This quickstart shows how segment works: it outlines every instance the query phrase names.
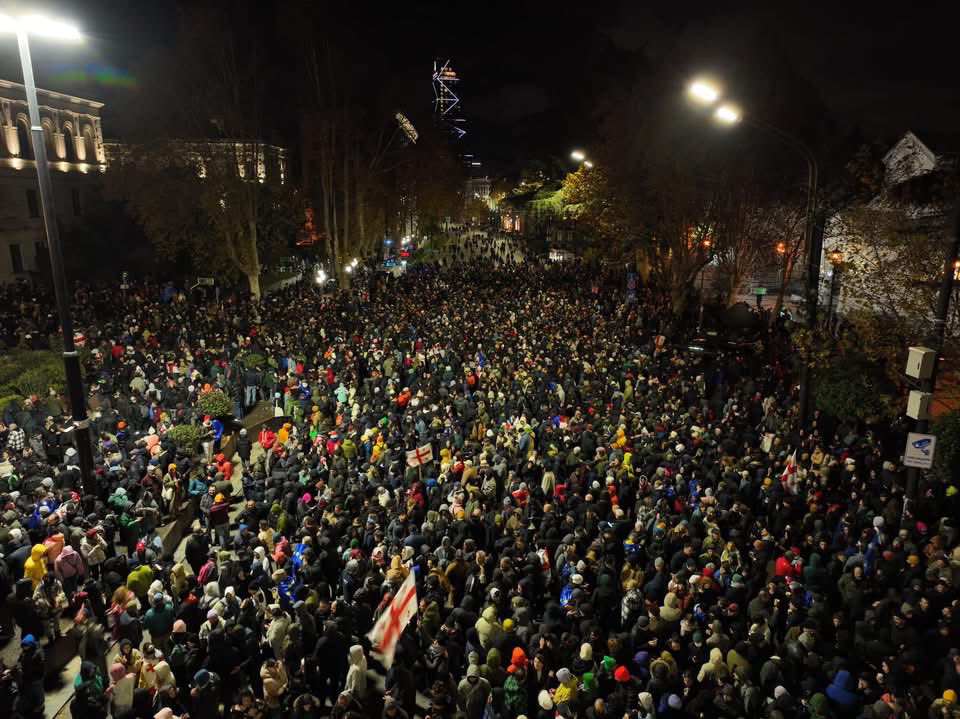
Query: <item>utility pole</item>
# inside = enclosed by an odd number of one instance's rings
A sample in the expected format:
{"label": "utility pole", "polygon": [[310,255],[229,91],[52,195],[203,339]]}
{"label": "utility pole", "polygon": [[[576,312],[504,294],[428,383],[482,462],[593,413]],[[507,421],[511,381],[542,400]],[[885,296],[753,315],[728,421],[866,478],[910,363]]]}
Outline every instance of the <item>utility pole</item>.
{"label": "utility pole", "polygon": [[[960,200],[958,200],[955,210],[951,237],[946,244],[946,252],[937,303],[936,313],[932,330],[926,341],[928,347],[934,351],[934,362],[928,377],[921,379],[921,392],[933,395],[936,387],[936,381],[944,340],[950,302],[956,280],[955,275],[960,271],[956,266],[957,259],[960,254]],[[901,521],[901,526],[905,525],[912,516],[912,505],[916,502],[919,477],[919,468],[908,466],[906,494]],[[927,434],[930,424],[928,415],[917,419],[914,432]]]}

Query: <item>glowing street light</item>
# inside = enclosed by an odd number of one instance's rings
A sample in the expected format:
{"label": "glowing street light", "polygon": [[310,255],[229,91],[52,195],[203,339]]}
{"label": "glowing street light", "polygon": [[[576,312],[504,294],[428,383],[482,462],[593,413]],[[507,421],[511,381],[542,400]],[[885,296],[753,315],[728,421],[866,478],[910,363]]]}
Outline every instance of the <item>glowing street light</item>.
{"label": "glowing street light", "polygon": [[733,106],[729,104],[724,104],[716,108],[714,114],[714,118],[722,124],[731,125],[739,122],[741,116],[739,111]]}
{"label": "glowing street light", "polygon": [[32,35],[64,41],[78,42],[84,39],[77,27],[68,23],[54,20],[38,14],[32,14],[17,18],[4,14],[0,14],[0,32],[9,32],[18,34],[22,32]]}
{"label": "glowing street light", "polygon": [[693,81],[688,87],[688,95],[697,102],[706,105],[710,105],[717,101],[720,95],[719,89],[708,81],[702,79]]}
{"label": "glowing street light", "polygon": [[583,162],[585,159],[585,154],[581,151],[575,150],[571,152],[570,158],[577,162]]}
{"label": "glowing street light", "polygon": [[593,162],[586,160],[583,163],[584,166],[589,169],[592,169],[594,166]]}

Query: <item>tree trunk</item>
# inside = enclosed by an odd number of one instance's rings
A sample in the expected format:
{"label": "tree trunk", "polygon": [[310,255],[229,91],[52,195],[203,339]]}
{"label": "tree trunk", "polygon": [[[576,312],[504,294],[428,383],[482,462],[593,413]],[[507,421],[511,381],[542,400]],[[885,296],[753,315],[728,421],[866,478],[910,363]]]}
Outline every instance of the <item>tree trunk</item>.
{"label": "tree trunk", "polygon": [[727,295],[725,299],[726,307],[729,308],[735,304],[738,290],[742,280],[742,271],[738,268],[734,267],[728,275],[727,288]]}
{"label": "tree trunk", "polygon": [[248,273],[247,278],[251,295],[252,293],[258,302],[261,296],[260,279],[259,270],[255,273]]}
{"label": "tree trunk", "polygon": [[256,301],[259,302],[261,296],[260,285],[260,271],[257,224],[255,219],[251,218],[248,222],[248,229],[249,233],[248,237],[250,257],[249,271],[247,272],[247,276],[251,291],[254,296]]}
{"label": "tree trunk", "polygon": [[786,290],[793,264],[793,257],[792,254],[787,257],[782,273],[780,287],[778,291],[774,307],[769,321],[771,327],[775,323],[781,311]]}

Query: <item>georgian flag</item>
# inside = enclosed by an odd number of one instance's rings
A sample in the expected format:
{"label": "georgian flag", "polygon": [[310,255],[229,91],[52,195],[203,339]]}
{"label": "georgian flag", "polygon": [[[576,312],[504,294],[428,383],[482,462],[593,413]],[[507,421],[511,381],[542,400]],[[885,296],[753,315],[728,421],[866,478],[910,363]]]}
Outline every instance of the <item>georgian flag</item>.
{"label": "georgian flag", "polygon": [[376,653],[381,664],[388,669],[392,666],[397,642],[407,624],[416,613],[418,605],[414,572],[411,568],[390,604],[367,636],[372,645],[372,650]]}
{"label": "georgian flag", "polygon": [[790,494],[795,495],[797,492],[797,477],[798,467],[796,461],[796,449],[790,457],[789,457],[780,479],[784,487]]}

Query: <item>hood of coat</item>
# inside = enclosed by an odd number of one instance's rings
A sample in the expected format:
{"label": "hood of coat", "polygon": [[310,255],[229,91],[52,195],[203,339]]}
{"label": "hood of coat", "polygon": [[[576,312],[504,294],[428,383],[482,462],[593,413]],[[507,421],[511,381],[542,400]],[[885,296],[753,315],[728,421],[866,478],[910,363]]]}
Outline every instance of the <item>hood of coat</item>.
{"label": "hood of coat", "polygon": [[366,671],[366,659],[362,645],[354,645],[350,647],[348,656],[350,664],[356,667],[362,671]]}

